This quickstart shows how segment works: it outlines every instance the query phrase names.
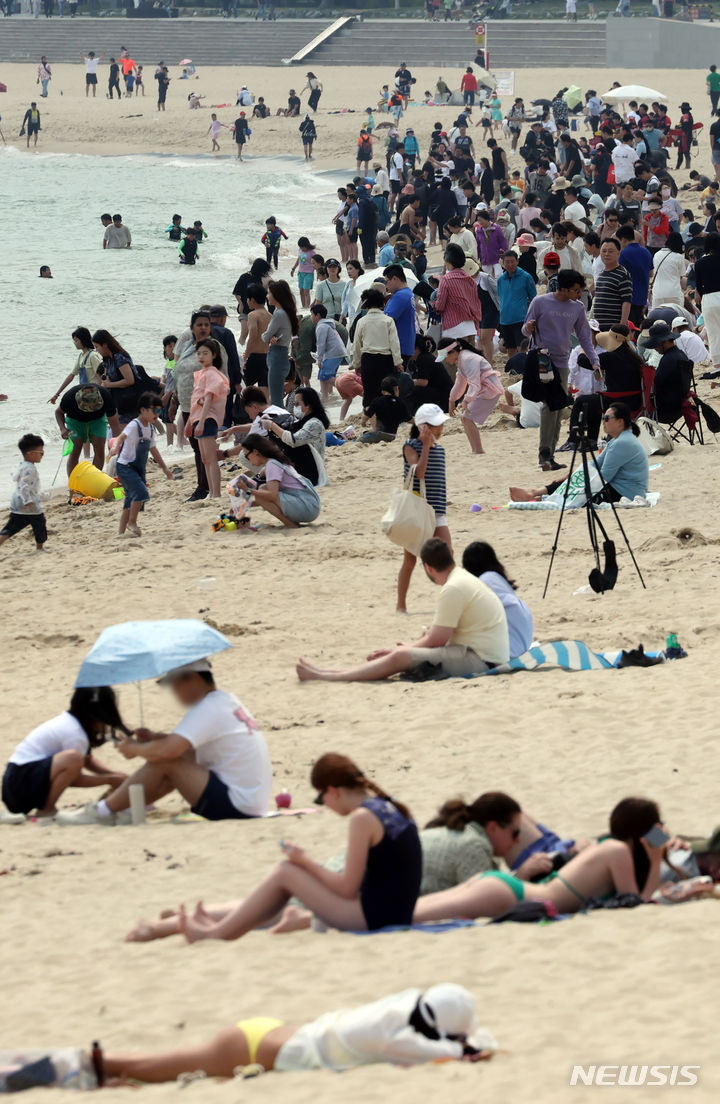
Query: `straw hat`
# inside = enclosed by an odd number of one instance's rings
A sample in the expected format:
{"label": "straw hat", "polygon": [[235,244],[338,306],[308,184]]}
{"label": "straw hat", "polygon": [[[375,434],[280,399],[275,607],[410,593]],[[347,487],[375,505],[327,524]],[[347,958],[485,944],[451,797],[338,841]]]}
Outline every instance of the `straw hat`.
{"label": "straw hat", "polygon": [[615,351],[623,345],[629,343],[630,337],[614,330],[610,329],[611,330],[599,332],[597,338],[597,343],[604,351],[609,352]]}
{"label": "straw hat", "polygon": [[480,270],[480,265],[470,256],[466,256],[466,260],[462,270],[474,279],[478,274]]}
{"label": "straw hat", "polygon": [[557,176],[555,179],[551,187],[551,191],[553,193],[564,190],[572,185],[570,183],[564,176]]}

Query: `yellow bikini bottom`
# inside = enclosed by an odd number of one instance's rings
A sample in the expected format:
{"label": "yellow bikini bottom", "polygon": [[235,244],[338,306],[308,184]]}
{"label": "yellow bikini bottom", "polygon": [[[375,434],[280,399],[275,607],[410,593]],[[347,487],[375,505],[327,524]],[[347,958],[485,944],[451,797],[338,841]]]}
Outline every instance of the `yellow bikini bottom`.
{"label": "yellow bikini bottom", "polygon": [[262,1041],[270,1032],[283,1025],[283,1021],[266,1017],[257,1017],[237,1022],[236,1026],[245,1033],[248,1045],[249,1064],[256,1064],[258,1051]]}

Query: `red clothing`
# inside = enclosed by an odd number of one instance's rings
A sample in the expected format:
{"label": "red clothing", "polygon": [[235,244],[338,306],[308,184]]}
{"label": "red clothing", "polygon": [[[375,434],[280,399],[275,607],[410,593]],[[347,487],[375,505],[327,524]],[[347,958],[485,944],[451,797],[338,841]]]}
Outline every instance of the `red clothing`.
{"label": "red clothing", "polygon": [[434,304],[435,309],[442,315],[442,329],[446,331],[464,322],[473,322],[477,325],[481,320],[482,312],[475,280],[461,269],[454,269],[441,276]]}
{"label": "red clothing", "polygon": [[[664,213],[660,212],[659,217],[655,215],[646,214],[643,219],[643,238],[646,245],[656,248],[664,244],[671,231],[668,217]],[[650,222],[652,216],[652,225]]]}
{"label": "red clothing", "polygon": [[465,73],[461,81],[461,91],[467,91],[478,92],[478,83],[476,77],[472,74]]}

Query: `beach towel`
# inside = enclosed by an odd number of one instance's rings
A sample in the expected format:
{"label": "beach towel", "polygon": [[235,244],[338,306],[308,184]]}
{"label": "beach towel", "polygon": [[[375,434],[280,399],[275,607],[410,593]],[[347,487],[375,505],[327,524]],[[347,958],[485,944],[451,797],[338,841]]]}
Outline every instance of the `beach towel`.
{"label": "beach towel", "polygon": [[[558,491],[555,496],[550,496],[540,501],[528,502],[510,502],[506,508],[516,510],[534,510],[557,511],[562,509],[562,495],[557,499]],[[658,504],[660,497],[659,492],[649,492],[644,499],[640,495],[632,500],[623,498],[614,504],[616,509],[652,508]],[[573,505],[569,496],[565,510],[575,510],[583,508],[586,500],[582,494],[581,501],[575,500]],[[595,509],[602,510],[608,510],[612,508],[611,503],[603,502],[595,505]]]}

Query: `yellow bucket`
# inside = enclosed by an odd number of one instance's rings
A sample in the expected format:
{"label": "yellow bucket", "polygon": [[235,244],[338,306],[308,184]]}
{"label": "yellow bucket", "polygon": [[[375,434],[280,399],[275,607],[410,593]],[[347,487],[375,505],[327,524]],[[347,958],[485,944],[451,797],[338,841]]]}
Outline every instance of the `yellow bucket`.
{"label": "yellow bucket", "polygon": [[117,481],[97,468],[89,461],[82,461],[76,465],[69,477],[69,489],[79,494],[97,499],[114,500],[114,489],[117,485]]}

